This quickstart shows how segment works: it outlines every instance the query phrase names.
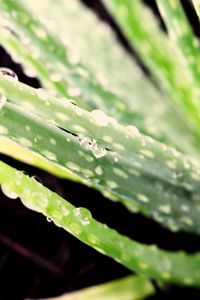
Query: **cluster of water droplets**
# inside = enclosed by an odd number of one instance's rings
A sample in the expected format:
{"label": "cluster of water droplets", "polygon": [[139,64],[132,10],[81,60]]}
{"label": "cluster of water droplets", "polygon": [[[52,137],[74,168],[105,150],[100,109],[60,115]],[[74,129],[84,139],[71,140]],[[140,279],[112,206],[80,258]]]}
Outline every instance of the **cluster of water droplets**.
{"label": "cluster of water droplets", "polygon": [[107,153],[107,152],[106,148],[98,144],[97,143],[95,139],[93,139],[83,136],[79,136],[79,142],[82,148],[86,150],[90,150],[95,157],[98,158],[104,157]]}
{"label": "cluster of water droplets", "polygon": [[[15,72],[8,68],[2,68],[4,67],[0,68],[0,76],[2,76],[6,78],[7,79],[14,81],[18,81],[18,78]],[[6,103],[7,99],[5,95],[0,94],[0,110]]]}

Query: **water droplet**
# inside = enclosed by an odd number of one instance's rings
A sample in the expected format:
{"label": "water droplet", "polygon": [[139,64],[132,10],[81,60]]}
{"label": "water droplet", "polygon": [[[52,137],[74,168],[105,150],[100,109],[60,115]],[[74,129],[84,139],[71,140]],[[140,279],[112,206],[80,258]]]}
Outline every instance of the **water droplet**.
{"label": "water droplet", "polygon": [[62,76],[58,73],[54,73],[50,74],[50,79],[54,82],[58,82],[62,80]]}
{"label": "water droplet", "polygon": [[118,168],[113,168],[113,172],[117,175],[125,179],[129,178],[128,177],[128,175],[122,170]]}
{"label": "water droplet", "polygon": [[52,222],[52,219],[49,217],[47,217],[47,221],[50,222]]}
{"label": "water droplet", "polygon": [[95,173],[98,175],[102,175],[103,174],[103,170],[101,166],[97,166],[95,169]]}
{"label": "water droplet", "polygon": [[119,162],[117,161],[119,160],[117,156],[115,156],[114,159],[115,162]]}
{"label": "water droplet", "polygon": [[141,201],[145,203],[148,203],[149,201],[149,199],[146,195],[142,194],[137,194],[137,198]]}
{"label": "water droplet", "polygon": [[79,139],[80,144],[83,149],[92,151],[93,155],[97,158],[100,158],[106,155],[107,151],[103,146],[97,144],[96,140],[88,138],[89,137],[80,136]]}
{"label": "water droplet", "polygon": [[153,158],[154,157],[154,153],[152,151],[145,149],[141,149],[140,152],[141,153],[146,157],[149,158]]}
{"label": "water droplet", "polygon": [[27,76],[31,78],[33,78],[37,76],[36,72],[34,72],[36,71],[31,68],[23,67],[23,70],[26,75]]}
{"label": "water droplet", "polygon": [[130,126],[126,126],[126,133],[136,137],[140,136],[140,132],[139,131],[135,126],[129,125]]}
{"label": "water droplet", "polygon": [[107,186],[112,189],[114,189],[118,188],[118,186],[116,182],[112,181],[106,181]]}
{"label": "water droplet", "polygon": [[97,158],[101,158],[105,156],[107,154],[107,150],[103,147],[97,144],[95,144],[92,150],[93,155]]}
{"label": "water droplet", "polygon": [[39,198],[38,200],[39,194],[39,193],[35,192],[37,193],[31,193],[31,191],[30,190],[25,188],[25,190],[24,188],[20,197],[23,204],[28,208],[37,212],[41,212],[41,208],[38,204]]}
{"label": "water droplet", "polygon": [[81,169],[81,173],[82,173],[84,177],[89,178],[94,176],[94,174],[91,170],[87,169]]}
{"label": "water droplet", "polygon": [[1,187],[1,189],[5,196],[6,196],[11,199],[15,199],[18,198],[18,194],[10,189],[7,185],[2,184]]}
{"label": "water droplet", "polygon": [[189,212],[190,211],[190,207],[188,205],[184,204],[181,205],[181,210],[184,212]]}
{"label": "water droplet", "polygon": [[80,88],[76,87],[68,87],[67,92],[70,97],[76,97],[80,96],[82,92]]}
{"label": "water droplet", "polygon": [[57,161],[57,158],[55,154],[47,150],[43,151],[42,153],[46,158],[50,160]]}
{"label": "water droplet", "polygon": [[91,113],[92,119],[97,126],[99,126],[104,127],[108,125],[109,121],[108,117],[107,116],[103,111],[99,110],[93,110]]}
{"label": "water droplet", "polygon": [[31,196],[35,197],[35,201],[34,199],[36,206],[40,207],[45,208],[47,207],[49,203],[48,202],[48,198],[41,193],[33,193],[33,195]]}
{"label": "water droplet", "polygon": [[20,144],[26,147],[32,147],[32,142],[29,140],[23,137],[18,137],[17,140]]}
{"label": "water droplet", "polygon": [[69,119],[69,117],[64,113],[60,112],[56,112],[55,114],[58,119],[64,122],[68,121]]}
{"label": "water droplet", "polygon": [[80,171],[80,167],[74,163],[72,162],[67,162],[66,165],[68,168],[76,172],[79,172]]}
{"label": "water droplet", "polygon": [[8,68],[0,68],[0,76],[2,76],[10,80],[17,81],[18,81],[18,78],[15,72]]}
{"label": "water droplet", "polygon": [[62,206],[61,207],[61,211],[63,215],[63,216],[67,216],[71,213],[70,212],[67,208],[68,207]]}
{"label": "water droplet", "polygon": [[91,150],[96,141],[87,137],[81,136],[79,138],[79,142],[83,149],[87,150]]}
{"label": "water droplet", "polygon": [[159,208],[160,211],[166,214],[170,214],[171,210],[171,209],[170,205],[166,204],[167,205],[160,205]]}
{"label": "water droplet", "polygon": [[77,218],[81,223],[83,225],[88,225],[90,224],[91,216],[92,218],[90,211],[88,209],[81,207],[77,208],[76,207],[73,211],[75,217],[77,217]]}
{"label": "water droplet", "polygon": [[40,88],[39,87],[36,91],[37,95],[40,99],[45,101],[46,100],[48,99],[48,95],[46,91],[44,89]]}

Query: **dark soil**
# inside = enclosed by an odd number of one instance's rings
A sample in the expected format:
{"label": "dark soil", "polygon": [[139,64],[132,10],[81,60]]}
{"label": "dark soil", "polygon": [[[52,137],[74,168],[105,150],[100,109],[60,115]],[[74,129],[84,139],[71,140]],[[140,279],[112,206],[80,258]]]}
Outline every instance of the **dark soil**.
{"label": "dark soil", "polygon": [[[26,209],[19,200],[10,200],[0,193],[0,300],[18,300],[49,297],[76,290],[88,286],[101,283],[130,274],[127,269],[80,242],[62,229],[58,228],[52,223],[48,222],[44,216]],[[114,203],[106,199],[99,193],[82,185],[65,180],[61,180],[45,172],[18,162],[1,154],[0,159],[21,170],[25,170],[30,176],[34,175],[38,177],[43,184],[59,194],[77,206],[85,206],[91,210],[93,217],[102,222],[106,223],[120,232],[138,241],[148,244],[154,243],[165,249],[174,250],[183,249],[191,253],[199,251],[200,241],[198,237],[182,233],[172,233],[162,228],[156,223],[138,214],[134,215],[129,213],[121,204]],[[163,291],[157,287],[158,294],[150,299],[176,299],[183,296],[187,299],[200,299],[200,291],[192,288],[181,288],[169,284]],[[35,79],[30,79],[24,75],[20,66],[13,63],[9,55],[1,48],[0,53],[0,65],[13,69],[18,75],[20,80],[38,88],[40,83]],[[122,35],[116,25],[104,10],[99,1],[85,0],[98,14],[116,30],[120,41],[132,55],[136,55]],[[189,13],[189,18],[193,20],[194,30],[198,36],[197,20],[188,1],[184,0],[184,5]],[[154,1],[146,1],[150,6],[150,3],[159,18]],[[142,65],[144,71],[149,74],[147,68]],[[137,56],[137,61],[141,64],[140,60]]]}

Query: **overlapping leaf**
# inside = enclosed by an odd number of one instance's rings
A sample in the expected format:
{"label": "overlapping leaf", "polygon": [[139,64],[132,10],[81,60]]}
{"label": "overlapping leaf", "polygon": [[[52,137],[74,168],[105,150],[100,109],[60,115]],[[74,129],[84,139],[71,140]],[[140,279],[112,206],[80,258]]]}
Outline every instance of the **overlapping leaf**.
{"label": "overlapping leaf", "polygon": [[[107,116],[102,111],[96,110],[90,113],[76,106],[66,99],[58,99],[48,95],[44,90],[30,88],[20,83],[13,82],[0,76],[1,92],[11,99],[21,91],[21,100],[20,107],[8,102],[3,108],[0,116],[1,134],[17,144],[34,152],[54,163],[60,168],[67,171],[66,176],[71,171],[75,179],[100,190],[110,198],[120,201],[133,210],[138,209],[144,213],[152,216],[160,222],[174,230],[180,229],[200,233],[199,209],[200,193],[199,188],[200,170],[198,162],[192,160],[173,149],[139,133],[135,127],[129,126],[125,127],[119,124],[114,119]],[[49,114],[45,114],[44,106],[49,107]],[[6,153],[5,146],[1,146]],[[53,125],[50,123],[53,117]],[[9,154],[13,151],[9,149]],[[44,118],[48,118],[46,122]]]}

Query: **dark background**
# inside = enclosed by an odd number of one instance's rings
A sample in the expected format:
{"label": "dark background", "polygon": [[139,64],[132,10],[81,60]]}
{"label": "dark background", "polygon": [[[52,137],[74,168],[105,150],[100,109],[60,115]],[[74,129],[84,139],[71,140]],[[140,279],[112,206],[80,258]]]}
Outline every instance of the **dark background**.
{"label": "dark background", "polygon": [[[66,292],[101,283],[130,274],[127,269],[85,245],[63,230],[48,222],[44,216],[26,209],[19,200],[10,200],[0,193],[0,300],[20,300],[30,298],[38,298],[54,296]],[[148,244],[156,243],[162,248],[173,250],[183,249],[192,254],[200,249],[200,241],[198,237],[182,233],[172,233],[162,228],[156,223],[138,214],[133,216],[121,205],[107,200],[98,192],[81,185],[65,180],[61,180],[45,172],[23,164],[1,155],[1,159],[19,169],[26,170],[30,176],[34,175],[38,177],[42,183],[70,201],[77,206],[85,206],[91,210],[93,217],[102,222],[106,223],[120,232],[138,241]],[[84,2],[92,8],[101,18],[112,26],[118,36],[122,46],[133,55],[149,77],[149,71],[141,62],[134,50],[129,45],[114,22],[104,9],[99,0],[85,0]],[[157,287],[157,295],[150,299],[174,299],[178,297],[183,297],[190,299],[200,299],[200,290],[189,288],[182,288],[171,285],[167,285],[163,291]],[[20,66],[14,63],[6,52],[0,47],[0,66],[8,67],[14,70],[22,81],[35,87],[39,87],[38,79],[30,79],[24,75]],[[183,3],[196,35],[200,37],[198,20],[189,1],[184,0]],[[146,0],[145,2],[153,9],[157,17],[160,18],[154,1]],[[165,30],[164,25],[161,20],[161,27]]]}

